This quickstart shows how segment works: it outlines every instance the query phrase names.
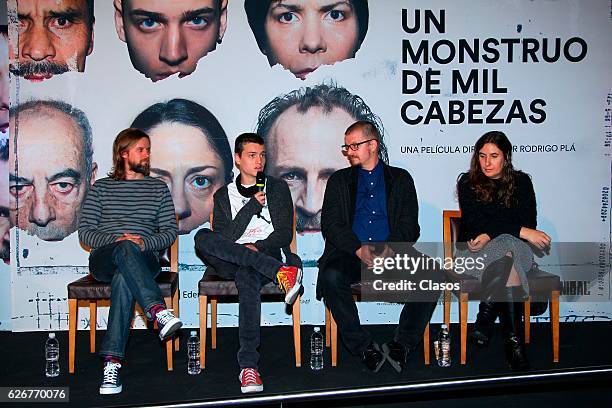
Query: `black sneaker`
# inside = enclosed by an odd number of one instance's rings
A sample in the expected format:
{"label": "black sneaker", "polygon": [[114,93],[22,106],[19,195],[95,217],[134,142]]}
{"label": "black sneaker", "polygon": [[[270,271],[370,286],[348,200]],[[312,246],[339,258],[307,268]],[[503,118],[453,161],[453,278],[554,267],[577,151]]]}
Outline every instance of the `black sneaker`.
{"label": "black sneaker", "polygon": [[410,349],[405,347],[400,343],[394,340],[392,340],[382,345],[382,349],[387,359],[394,369],[399,373],[406,367],[406,362],[410,353]]}
{"label": "black sneaker", "polygon": [[385,357],[382,353],[378,344],[372,341],[367,347],[362,356],[362,362],[367,368],[375,373],[379,371],[386,361]]}
{"label": "black sneaker", "polygon": [[99,389],[99,394],[105,395],[112,394],[117,394],[122,392],[122,385],[119,378],[119,369],[121,368],[121,364],[116,362],[107,361],[104,365],[103,381]]}

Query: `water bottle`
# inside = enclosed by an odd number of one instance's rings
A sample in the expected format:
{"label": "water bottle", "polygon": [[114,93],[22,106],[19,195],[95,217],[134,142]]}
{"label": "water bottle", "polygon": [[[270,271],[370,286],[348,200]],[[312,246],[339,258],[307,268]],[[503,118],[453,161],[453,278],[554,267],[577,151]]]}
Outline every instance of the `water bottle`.
{"label": "water bottle", "polygon": [[187,345],[188,359],[188,374],[195,375],[200,374],[201,370],[200,363],[200,342],[196,332],[191,330]]}
{"label": "water bottle", "polygon": [[441,367],[449,367],[451,364],[450,349],[451,343],[449,331],[446,325],[442,324],[438,337],[438,339],[434,344],[435,353],[438,364]]}
{"label": "water bottle", "polygon": [[311,336],[311,352],[310,365],[311,369],[316,371],[323,369],[323,336],[321,332],[319,327],[315,327],[313,332]]}
{"label": "water bottle", "polygon": [[59,376],[60,372],[59,361],[59,345],[58,341],[55,336],[55,333],[49,333],[48,338],[45,345],[45,352],[46,364],[45,371],[46,377],[55,377]]}

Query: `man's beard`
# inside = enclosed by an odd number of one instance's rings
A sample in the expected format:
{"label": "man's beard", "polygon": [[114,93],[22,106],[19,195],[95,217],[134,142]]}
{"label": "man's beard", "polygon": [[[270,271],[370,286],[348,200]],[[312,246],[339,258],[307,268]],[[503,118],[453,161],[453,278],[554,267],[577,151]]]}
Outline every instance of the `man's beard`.
{"label": "man's beard", "polygon": [[315,215],[311,216],[306,214],[298,208],[296,211],[297,212],[296,229],[298,233],[309,232],[319,232],[321,229],[321,212],[317,212]]}
{"label": "man's beard", "polygon": [[67,64],[43,60],[45,61],[30,61],[20,62],[17,64],[10,64],[10,72],[15,75],[22,76],[20,77],[29,76],[54,75],[62,74],[70,70]]}
{"label": "man's beard", "polygon": [[142,174],[145,176],[148,176],[150,172],[150,162],[147,158],[147,160],[142,160],[142,161],[138,163],[134,162],[129,162],[129,166],[131,171]]}

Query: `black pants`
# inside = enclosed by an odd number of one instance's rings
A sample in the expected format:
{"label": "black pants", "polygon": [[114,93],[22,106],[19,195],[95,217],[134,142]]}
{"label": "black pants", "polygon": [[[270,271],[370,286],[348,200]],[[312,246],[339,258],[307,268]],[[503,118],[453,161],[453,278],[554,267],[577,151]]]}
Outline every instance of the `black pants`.
{"label": "black pants", "polygon": [[[282,265],[280,259],[280,250],[276,249],[273,254],[254,251],[229,240],[220,234],[204,228],[195,235],[195,246],[197,252],[207,265],[207,275],[212,268],[215,274],[227,279],[234,279],[237,287],[239,300],[239,338],[240,348],[237,355],[240,368],[258,368],[260,339],[261,304],[260,291],[263,285],[275,280],[277,271]],[[302,267],[297,255],[287,256],[287,264]]]}
{"label": "black pants", "polygon": [[[372,336],[360,323],[356,305],[352,298],[352,293],[350,285],[361,280],[361,262],[358,257],[343,253],[329,258],[319,270],[323,298],[330,310],[337,324],[341,339],[352,354],[361,355],[372,340]],[[422,339],[424,330],[430,319],[436,306],[440,291],[429,291],[424,300],[422,294],[418,299],[427,301],[410,302],[408,298],[402,309],[399,319],[399,323],[393,339],[411,350],[416,349]],[[443,281],[443,271],[439,269],[425,271],[421,270],[415,272],[413,280],[428,279]],[[416,256],[423,256],[419,253],[414,251]]]}

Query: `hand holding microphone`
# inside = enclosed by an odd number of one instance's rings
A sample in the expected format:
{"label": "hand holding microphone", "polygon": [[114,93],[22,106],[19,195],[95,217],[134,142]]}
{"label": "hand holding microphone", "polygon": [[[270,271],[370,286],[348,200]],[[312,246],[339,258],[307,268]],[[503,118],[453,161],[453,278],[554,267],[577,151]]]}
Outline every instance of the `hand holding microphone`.
{"label": "hand holding microphone", "polygon": [[[265,206],[265,195],[264,191],[265,187],[265,173],[261,171],[258,171],[256,177],[256,183],[257,193],[254,194],[254,198],[263,206]],[[258,216],[261,212],[261,209],[259,213]]]}

